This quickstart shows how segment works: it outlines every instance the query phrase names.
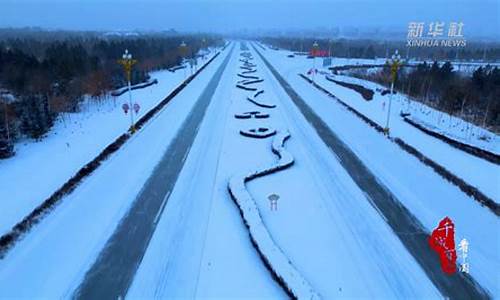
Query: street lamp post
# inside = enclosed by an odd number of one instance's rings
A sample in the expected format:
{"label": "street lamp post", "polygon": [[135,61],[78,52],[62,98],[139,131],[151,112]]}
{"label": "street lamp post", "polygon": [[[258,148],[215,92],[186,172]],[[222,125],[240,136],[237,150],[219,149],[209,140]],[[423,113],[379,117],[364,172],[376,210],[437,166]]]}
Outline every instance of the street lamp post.
{"label": "street lamp post", "polygon": [[314,82],[315,75],[316,71],[315,63],[317,52],[317,51],[319,47],[318,43],[315,41],[313,44],[313,52],[312,50],[313,60],[312,77],[312,81]]}
{"label": "street lamp post", "polygon": [[4,99],[4,117],[6,133],[7,142],[10,143],[10,132],[9,127],[8,114],[8,110],[7,101],[8,100]]}
{"label": "street lamp post", "polygon": [[5,103],[4,104],[5,133],[6,141],[2,141],[0,145],[0,158],[7,158],[13,155],[14,155],[14,153],[13,144],[11,143],[9,127],[8,114],[7,109],[8,111],[8,109],[7,105],[8,101],[7,99],[3,99],[3,98],[0,94],[0,101]]}
{"label": "street lamp post", "polygon": [[134,110],[132,109],[133,105],[132,106],[131,84],[131,71],[134,64],[138,62],[136,61],[138,60],[132,59],[132,54],[128,52],[128,49],[126,49],[124,54],[122,55],[122,59],[121,59],[117,62],[122,65],[126,74],[128,83],[129,104],[130,106],[130,119],[131,121],[130,132],[133,133],[136,131],[135,127],[134,118],[133,113],[134,115]]}
{"label": "street lamp post", "polygon": [[[179,47],[179,50],[181,54],[181,58],[184,60],[187,53],[188,48],[185,42],[183,41],[182,41]],[[186,68],[184,68],[184,79],[186,76]]]}
{"label": "street lamp post", "polygon": [[331,39],[329,39],[329,48],[328,55],[331,59],[332,55],[332,50],[331,52],[333,40]]}
{"label": "street lamp post", "polygon": [[202,48],[203,52],[202,57],[205,62],[205,58],[206,60],[204,53],[205,55],[205,51],[206,45],[205,47],[206,43],[206,39],[204,38],[202,38],[201,42],[202,44]]}
{"label": "street lamp post", "polygon": [[401,56],[399,55],[398,50],[395,50],[395,52],[392,56],[390,60],[391,81],[391,85],[389,99],[389,103],[387,116],[386,125],[384,129],[384,133],[389,136],[389,126],[391,110],[392,99],[393,95],[394,85],[396,79],[398,68],[400,67],[401,63]]}

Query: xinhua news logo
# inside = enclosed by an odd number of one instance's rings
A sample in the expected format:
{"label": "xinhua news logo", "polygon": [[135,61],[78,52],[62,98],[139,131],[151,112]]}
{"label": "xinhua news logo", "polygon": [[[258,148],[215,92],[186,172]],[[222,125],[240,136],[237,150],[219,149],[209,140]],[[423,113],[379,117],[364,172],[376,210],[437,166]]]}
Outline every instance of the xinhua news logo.
{"label": "xinhua news logo", "polygon": [[466,40],[463,33],[464,26],[464,22],[451,22],[447,23],[443,22],[431,22],[427,24],[424,22],[410,22],[408,26],[407,43],[407,47],[466,47]]}

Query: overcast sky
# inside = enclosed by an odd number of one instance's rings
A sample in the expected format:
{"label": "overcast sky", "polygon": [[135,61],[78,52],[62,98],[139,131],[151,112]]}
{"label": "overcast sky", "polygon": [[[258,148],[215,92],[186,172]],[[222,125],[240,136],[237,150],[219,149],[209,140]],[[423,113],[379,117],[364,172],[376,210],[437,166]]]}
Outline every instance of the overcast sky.
{"label": "overcast sky", "polygon": [[465,23],[464,34],[498,37],[500,30],[500,0],[379,0],[251,0],[73,0],[0,0],[0,27],[13,27],[36,26],[53,29],[104,30],[162,30],[172,28],[183,31],[211,31],[226,32],[238,29],[311,29],[319,27],[375,27],[390,28],[400,31],[406,31],[410,22],[456,21]]}

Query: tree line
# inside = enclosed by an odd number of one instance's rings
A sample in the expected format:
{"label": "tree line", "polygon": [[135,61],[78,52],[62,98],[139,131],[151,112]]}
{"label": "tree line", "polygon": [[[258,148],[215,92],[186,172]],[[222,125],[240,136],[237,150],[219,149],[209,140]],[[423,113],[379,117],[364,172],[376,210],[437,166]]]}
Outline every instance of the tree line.
{"label": "tree line", "polygon": [[408,48],[405,41],[392,41],[342,38],[338,39],[321,39],[293,37],[266,37],[261,39],[263,43],[280,48],[298,52],[308,52],[312,49],[312,45],[316,42],[321,50],[331,51],[332,56],[346,58],[364,58],[369,59],[390,57],[396,49],[400,50],[402,56],[419,60],[448,60],[479,61],[494,62],[500,60],[500,44],[493,42],[479,42],[467,41],[467,48],[437,47],[412,47]]}
{"label": "tree line", "polygon": [[[66,112],[77,112],[85,95],[96,101],[104,101],[110,91],[126,85],[126,79],[122,68],[117,62],[127,48],[138,61],[132,72],[132,84],[148,81],[150,71],[169,68],[179,64],[183,58],[193,57],[202,48],[221,45],[223,41],[218,36],[187,35],[183,36],[179,35],[168,36],[159,34],[143,34],[131,37],[110,36],[94,33],[74,33],[65,32],[52,35],[42,31],[39,38],[35,32],[19,35],[22,38],[13,38],[9,30],[0,30],[0,140],[5,140],[8,134],[11,140],[24,136],[36,139],[42,138],[52,126],[58,114]],[[188,51],[181,52],[179,47],[182,41],[188,45]]]}
{"label": "tree line", "polygon": [[[455,71],[451,62],[439,63],[435,61],[431,63],[424,62],[410,68],[406,67],[399,71],[395,83],[395,89],[431,107],[466,120],[484,128],[488,128],[495,132],[500,132],[500,69],[491,65],[481,66],[469,74]],[[353,71],[349,75],[370,80],[389,87],[391,80],[390,67],[387,63],[379,72]]]}

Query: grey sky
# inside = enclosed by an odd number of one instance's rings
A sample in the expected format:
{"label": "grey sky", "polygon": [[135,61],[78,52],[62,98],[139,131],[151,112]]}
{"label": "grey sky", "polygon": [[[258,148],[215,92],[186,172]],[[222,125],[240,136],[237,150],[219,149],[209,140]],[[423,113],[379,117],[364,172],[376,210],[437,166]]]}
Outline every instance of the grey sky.
{"label": "grey sky", "polygon": [[375,27],[390,28],[400,31],[406,31],[409,22],[460,21],[465,23],[465,34],[497,37],[500,30],[500,0],[416,0],[412,1],[374,0],[252,0],[134,0],[0,0],[0,27],[38,26],[47,28],[78,29],[131,30],[135,29],[148,30],[159,30],[173,28],[184,31],[211,31],[226,32],[239,29],[310,29],[320,27]]}

